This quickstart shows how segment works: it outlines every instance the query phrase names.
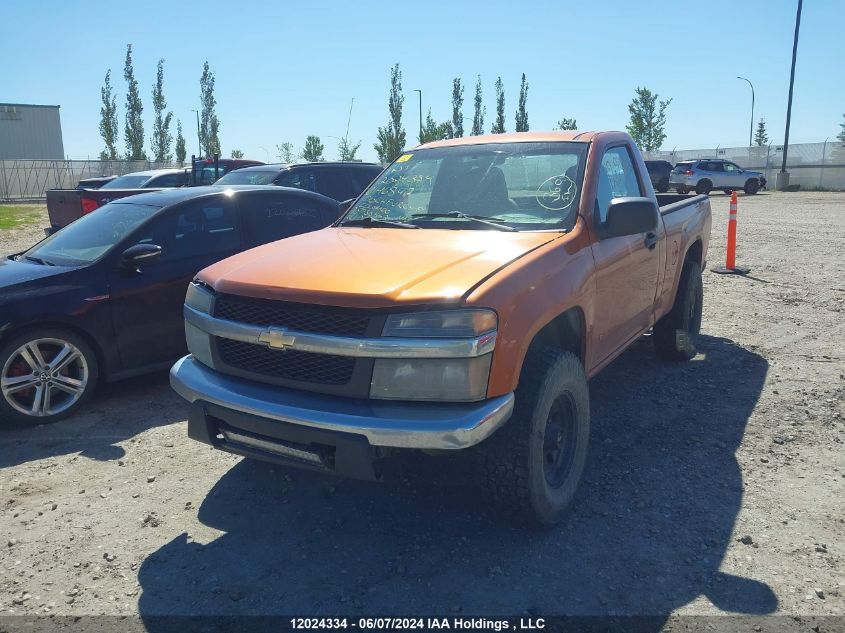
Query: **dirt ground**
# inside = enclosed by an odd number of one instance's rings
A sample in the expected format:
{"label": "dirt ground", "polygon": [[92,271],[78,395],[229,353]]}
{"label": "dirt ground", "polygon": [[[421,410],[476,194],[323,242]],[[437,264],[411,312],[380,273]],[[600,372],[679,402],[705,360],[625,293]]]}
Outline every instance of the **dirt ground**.
{"label": "dirt ground", "polygon": [[[705,309],[700,354],[693,362],[675,365],[656,361],[646,337],[591,382],[594,432],[587,474],[575,508],[559,528],[544,532],[520,530],[486,511],[475,492],[465,459],[413,455],[391,463],[389,480],[379,485],[334,479],[241,460],[186,439],[186,405],[169,389],[166,372],[108,386],[78,416],[49,427],[0,429],[0,525],[0,614],[103,614],[487,614],[781,614],[799,616],[845,615],[845,193],[764,193],[739,199],[739,263],[753,268],[748,278],[705,274]],[[723,262],[729,197],[714,193],[710,266]],[[40,227],[0,233],[0,250],[11,252],[41,238]]]}

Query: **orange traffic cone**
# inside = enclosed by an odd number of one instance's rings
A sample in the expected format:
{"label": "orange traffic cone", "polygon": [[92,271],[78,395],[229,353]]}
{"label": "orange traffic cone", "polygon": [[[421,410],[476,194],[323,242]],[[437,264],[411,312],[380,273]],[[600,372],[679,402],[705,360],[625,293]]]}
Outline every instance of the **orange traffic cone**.
{"label": "orange traffic cone", "polygon": [[721,274],[746,274],[750,272],[750,269],[745,267],[737,267],[735,263],[737,228],[737,193],[734,191],[731,196],[729,217],[727,246],[726,253],[726,261],[725,266],[718,266],[711,269],[713,272]]}

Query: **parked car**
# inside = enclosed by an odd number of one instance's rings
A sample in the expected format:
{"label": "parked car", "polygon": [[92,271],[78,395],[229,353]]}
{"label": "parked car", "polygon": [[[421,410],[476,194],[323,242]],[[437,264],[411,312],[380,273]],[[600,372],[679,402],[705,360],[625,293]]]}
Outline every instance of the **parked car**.
{"label": "parked car", "polygon": [[264,165],[264,162],[248,159],[204,158],[194,159],[193,166],[193,173],[190,185],[197,186],[209,185],[215,183],[219,178],[232,171],[246,167]]}
{"label": "parked car", "polygon": [[251,247],[326,226],[338,217],[338,202],[315,193],[281,187],[197,187],[145,193],[106,204],[24,252],[0,261],[0,419],[26,423],[52,422],[71,412],[90,396],[99,380],[110,381],[170,366],[186,350],[182,309],[187,285],[199,270],[218,260]]}
{"label": "parked car", "polygon": [[81,179],[78,183],[76,189],[97,189],[117,178],[117,175],[111,175],[109,176],[104,176]]}
{"label": "parked car", "polygon": [[717,189],[726,192],[741,190],[748,194],[755,194],[762,188],[766,187],[766,179],[762,173],[744,169],[732,162],[720,159],[701,159],[697,160],[679,162],[671,172],[670,181],[670,186],[674,187],[678,193],[685,194],[692,190],[699,194],[709,194],[712,190]]}
{"label": "parked car", "polygon": [[469,137],[431,143],[400,155],[331,227],[238,254],[202,270],[188,289],[184,313],[190,353],[171,368],[171,385],[190,404],[188,436],[225,451],[307,469],[369,479],[380,477],[380,460],[391,451],[418,449],[450,452],[472,448],[490,500],[517,516],[543,524],[555,523],[573,499],[585,466],[590,432],[589,380],[649,329],[659,356],[680,361],[693,357],[702,314],[702,279],[712,223],[708,197],[656,196],[646,182],[646,165],[630,136],[620,132],[533,132]]}
{"label": "parked car", "polygon": [[646,160],[645,165],[653,187],[658,193],[667,193],[670,187],[670,175],[673,167],[670,162],[663,160]]}
{"label": "parked car", "polygon": [[346,162],[311,162],[298,164],[276,164],[242,168],[225,175],[214,184],[220,185],[243,184],[257,185],[270,184],[304,189],[317,192],[340,201],[356,198],[382,170],[381,165],[370,163]]}
{"label": "parked car", "polygon": [[46,191],[47,206],[50,226],[45,232],[49,235],[95,209],[111,201],[146,191],[158,189],[183,187],[190,184],[190,168],[178,168],[143,171],[126,174],[110,180],[96,188],[56,189]]}

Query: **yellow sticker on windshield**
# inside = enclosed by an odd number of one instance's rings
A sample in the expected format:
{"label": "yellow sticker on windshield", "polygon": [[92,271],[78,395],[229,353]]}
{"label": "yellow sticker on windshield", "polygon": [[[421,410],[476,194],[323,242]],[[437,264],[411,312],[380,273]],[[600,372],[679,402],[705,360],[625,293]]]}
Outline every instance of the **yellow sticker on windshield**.
{"label": "yellow sticker on windshield", "polygon": [[412,158],[413,154],[405,154],[401,156],[396,160],[397,163],[401,163],[406,162]]}

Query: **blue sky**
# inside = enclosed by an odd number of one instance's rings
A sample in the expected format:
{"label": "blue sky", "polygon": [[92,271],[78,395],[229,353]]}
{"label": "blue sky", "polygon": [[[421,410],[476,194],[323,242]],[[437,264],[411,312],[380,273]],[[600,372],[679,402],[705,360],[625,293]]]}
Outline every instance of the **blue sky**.
{"label": "blue sky", "polygon": [[[671,2],[599,1],[453,1],[259,2],[79,2],[5,2],[0,23],[0,102],[60,104],[66,154],[73,158],[95,157],[103,147],[98,131],[101,84],[107,69],[112,68],[122,131],[125,88],[122,72],[126,43],[133,43],[136,76],[141,86],[147,138],[152,128],[151,90],[158,58],[165,57],[165,92],[169,108],[182,122],[190,155],[197,147],[193,109],[199,108],[199,77],[206,58],[215,74],[223,154],[237,147],[256,160],[276,160],[275,145],[288,140],[300,149],[309,133],[323,138],[326,158],[336,158],[336,139],[345,133],[350,100],[354,97],[350,139],[363,141],[359,156],[373,161],[377,126],[386,124],[390,66],[400,63],[405,93],[404,121],[410,146],[415,145],[418,122],[417,87],[423,91],[423,107],[441,121],[451,117],[451,79],[461,77],[467,85],[464,108],[466,128],[471,126],[473,89],[478,73],[482,78],[489,130],[494,109],[494,81],[501,74],[506,89],[506,128],[512,131],[521,72],[529,81],[528,113],[531,129],[551,129],[562,116],[577,118],[580,129],[624,129],[634,88],[644,85],[671,100],[664,149],[745,145],[748,135],[751,90],[736,75],[749,77],[756,86],[756,118],[765,117],[773,143],[783,138],[796,0]],[[802,16],[791,133],[792,143],[820,141],[838,134],[845,110],[845,84],[843,78],[845,3],[841,0],[806,0]]]}

